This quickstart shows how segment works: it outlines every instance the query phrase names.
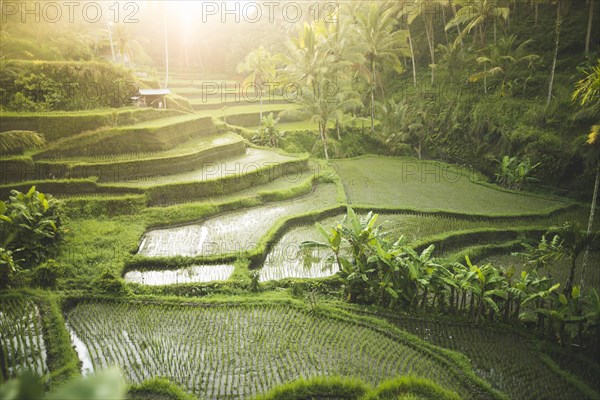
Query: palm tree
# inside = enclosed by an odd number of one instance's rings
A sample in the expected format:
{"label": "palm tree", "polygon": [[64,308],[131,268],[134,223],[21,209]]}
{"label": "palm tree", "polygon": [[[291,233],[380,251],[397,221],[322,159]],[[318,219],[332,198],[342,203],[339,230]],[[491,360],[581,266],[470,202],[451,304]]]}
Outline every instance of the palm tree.
{"label": "palm tree", "polygon": [[399,21],[400,20],[404,21],[406,28],[411,61],[412,66],[413,84],[416,88],[417,83],[416,70],[415,55],[413,45],[412,37],[410,29],[410,25],[408,21],[408,16],[410,16],[413,10],[409,7],[406,7],[406,3],[402,3],[400,11],[397,17]]}
{"label": "palm tree", "polygon": [[[480,46],[483,47],[486,45],[486,37],[488,24],[492,22],[494,29],[494,43],[496,43],[497,31],[496,25],[499,20],[507,21],[511,10],[507,7],[498,7],[496,0],[477,0],[474,2],[471,0],[460,0],[456,2],[463,5],[457,12],[452,20],[448,22],[445,28],[446,30],[450,29],[456,25],[466,25],[457,39],[457,40],[474,30],[479,31]],[[473,36],[475,41],[476,35]]]}
{"label": "palm tree", "polygon": [[418,16],[423,16],[428,45],[431,61],[431,83],[434,84],[435,53],[435,45],[434,28],[433,24],[435,12],[437,12],[436,8],[440,5],[443,11],[443,3],[447,2],[443,0],[413,0],[416,7],[412,9],[407,21],[409,25],[413,23]]}
{"label": "palm tree", "polygon": [[325,113],[324,96],[322,88],[326,85],[336,84],[328,80],[323,81],[322,77],[331,65],[333,55],[328,52],[314,26],[304,22],[297,35],[288,42],[288,54],[281,56],[282,60],[286,67],[280,74],[289,79],[291,83],[297,84],[296,89],[297,98],[303,109],[299,112],[310,116],[311,121],[318,123],[320,138],[324,148],[325,157],[328,158],[327,143],[327,126],[322,126],[323,116],[329,113]]}
{"label": "palm tree", "polygon": [[252,82],[258,93],[260,104],[259,123],[261,123],[263,119],[262,109],[263,101],[264,84],[269,82],[275,77],[275,60],[271,53],[262,46],[250,52],[245,58],[243,62],[238,65],[237,69],[239,73],[250,72],[244,81],[244,84]]}
{"label": "palm tree", "polygon": [[488,46],[485,50],[486,55],[476,58],[477,63],[484,65],[484,72],[471,75],[469,79],[474,82],[484,77],[484,89],[487,94],[487,84],[486,79],[488,75],[500,75],[502,78],[501,89],[503,89],[508,75],[513,66],[521,64],[526,64],[528,68],[533,68],[534,63],[540,58],[537,54],[529,53],[526,48],[533,40],[526,40],[514,48],[517,38],[514,34],[509,36],[501,38],[496,45]]}
{"label": "palm tree", "polygon": [[294,36],[288,43],[288,53],[282,56],[282,63],[286,65],[285,69],[281,71],[282,75],[287,78],[292,82],[298,85],[310,88],[316,96],[319,85],[319,80],[324,71],[330,66],[331,57],[327,52],[320,39],[315,28],[311,25],[305,23],[300,29],[297,36]]}
{"label": "palm tree", "polygon": [[135,41],[133,38],[132,33],[128,26],[123,24],[117,24],[115,30],[115,36],[116,46],[119,53],[121,57],[122,62],[127,65],[131,63],[131,59],[132,47]]}
{"label": "palm tree", "polygon": [[[357,42],[353,37],[352,25],[349,23],[349,19],[344,18],[333,24],[326,24],[323,22],[316,24],[316,33],[321,40],[329,66],[328,70],[337,75],[339,81],[347,81],[351,79],[351,71],[357,66],[362,64],[364,60]],[[341,140],[340,128],[341,126],[340,118],[336,118],[336,128],[338,140]]]}
{"label": "palm tree", "polygon": [[310,122],[318,125],[319,133],[319,137],[322,143],[325,158],[329,160],[328,143],[328,123],[334,120],[339,121],[344,113],[361,105],[358,93],[350,90],[348,85],[343,85],[339,81],[328,74],[320,79],[319,84],[319,90],[315,91],[308,87],[301,87],[301,91],[296,96],[300,109],[298,110],[286,111],[282,113],[284,116],[291,115],[296,115],[306,118],[310,118]]}
{"label": "palm tree", "polygon": [[448,71],[450,83],[452,83],[457,69],[460,69],[464,61],[464,55],[462,49],[454,43],[449,43],[448,45],[438,44],[438,50],[441,54],[441,56],[439,64],[444,67]]}
{"label": "palm tree", "polygon": [[0,132],[0,154],[6,155],[18,153],[27,148],[37,147],[41,147],[46,143],[43,135],[30,131],[7,131],[5,132]]}
{"label": "palm tree", "polygon": [[578,101],[581,107],[589,107],[593,110],[600,111],[600,57],[597,61],[596,65],[590,67],[589,70],[584,70],[585,77],[577,82],[576,82],[574,91],[572,97],[572,101]]}
{"label": "palm tree", "polygon": [[549,230],[547,234],[554,234],[556,238],[552,240],[552,245],[548,246],[546,251],[550,254],[554,261],[566,258],[570,261],[569,275],[565,285],[564,294],[567,298],[571,297],[574,281],[576,262],[580,254],[591,244],[600,239],[600,232],[585,232],[577,222],[569,222],[560,227],[554,227]]}
{"label": "palm tree", "polygon": [[378,116],[380,123],[382,140],[387,146],[389,151],[393,153],[395,151],[396,143],[401,140],[404,135],[403,131],[407,123],[411,111],[407,103],[403,101],[397,102],[392,99],[388,99],[384,104],[379,103],[378,105],[379,111]]}
{"label": "palm tree", "polygon": [[[597,64],[588,71],[584,71],[586,77],[577,82],[572,97],[572,101],[578,101],[582,107],[589,107],[597,112],[600,108],[600,59],[598,59]],[[587,229],[587,234],[590,234],[593,226],[600,182],[600,125],[593,125],[589,134],[587,144],[594,147],[593,155],[596,159],[596,175]],[[583,277],[589,254],[589,247],[587,247],[584,256],[582,266],[582,274],[580,286],[583,286]]]}
{"label": "palm tree", "polygon": [[398,72],[403,71],[399,55],[411,55],[405,46],[407,42],[407,32],[402,30],[393,31],[397,21],[394,16],[397,12],[394,6],[390,4],[379,5],[371,2],[367,10],[360,10],[357,14],[357,31],[363,46],[363,53],[365,61],[362,71],[370,87],[371,130],[374,131],[375,104],[375,92],[378,87],[382,87],[379,71],[384,61],[388,61]]}

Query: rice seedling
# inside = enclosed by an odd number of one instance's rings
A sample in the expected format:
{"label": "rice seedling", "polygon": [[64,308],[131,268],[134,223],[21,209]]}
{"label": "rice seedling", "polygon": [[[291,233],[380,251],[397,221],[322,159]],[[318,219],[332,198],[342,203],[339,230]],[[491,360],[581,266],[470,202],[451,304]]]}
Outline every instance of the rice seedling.
{"label": "rice seedling", "polygon": [[15,298],[3,298],[0,307],[0,381],[4,381],[17,375],[18,371],[29,370],[41,375],[49,373],[46,361],[46,347],[43,336],[40,314],[37,307],[33,302]]}
{"label": "rice seedling", "polygon": [[459,392],[466,398],[470,397],[468,390],[447,370],[408,341],[400,340],[363,325],[323,316],[309,315],[307,311],[288,306],[272,304],[246,306],[241,304],[205,307],[180,306],[163,304],[105,303],[83,302],[68,312],[67,319],[72,328],[88,347],[96,368],[101,370],[114,362],[121,367],[130,383],[138,384],[142,381],[156,376],[167,376],[183,388],[201,398],[237,398],[250,396],[265,392],[278,384],[299,378],[320,375],[356,376],[371,384],[377,384],[384,380],[410,371],[414,375],[430,379]]}
{"label": "rice seedling", "polygon": [[231,143],[239,142],[243,139],[234,133],[226,133],[224,134],[215,134],[197,137],[184,142],[175,146],[169,150],[152,152],[144,152],[113,154],[106,154],[90,156],[79,156],[72,158],[66,157],[60,159],[63,161],[69,161],[69,160],[86,163],[106,163],[164,158],[183,156],[198,153],[199,151]]}
{"label": "rice seedling", "polygon": [[585,399],[584,394],[549,368],[542,360],[539,353],[531,345],[529,339],[508,329],[493,328],[452,321],[441,320],[437,321],[413,318],[399,317],[389,317],[400,328],[416,335],[425,340],[437,345],[461,352],[471,359],[474,369],[479,376],[489,382],[496,388],[506,393],[512,398]]}
{"label": "rice seedling", "polygon": [[150,285],[159,285],[176,284],[196,282],[201,282],[220,281],[229,279],[234,270],[234,265],[204,265],[202,266],[192,266],[175,270],[153,271],[129,271],[124,276],[125,281],[135,283]]}
{"label": "rice seedling", "polygon": [[282,218],[325,208],[336,204],[336,186],[331,184],[317,185],[310,194],[291,200],[271,203],[267,205],[228,213],[207,219],[201,222],[177,227],[152,230],[144,234],[137,253],[146,256],[192,256],[230,254],[238,254],[251,250],[276,222]]}
{"label": "rice seedling", "polygon": [[[219,159],[219,161],[199,163],[198,167],[190,171],[171,175],[162,175],[151,177],[141,178],[133,180],[116,183],[116,186],[141,187],[144,188],[157,185],[179,183],[217,179],[232,175],[240,176],[274,164],[295,159],[292,157],[286,156],[276,152],[262,149],[252,148],[248,148],[245,153],[229,157]],[[228,137],[219,136],[211,143],[221,145],[227,143]],[[212,147],[208,143],[206,147]],[[201,149],[201,146],[195,150]],[[234,140],[239,140],[239,137]]]}
{"label": "rice seedling", "polygon": [[[381,232],[394,240],[403,235],[407,243],[416,243],[437,235],[458,231],[465,231],[482,228],[509,228],[517,226],[549,226],[561,224],[565,221],[586,219],[585,212],[579,209],[574,209],[558,213],[548,217],[516,218],[499,219],[485,218],[472,219],[463,217],[444,215],[432,215],[412,213],[383,213],[379,215],[378,224],[381,224]],[[307,257],[300,251],[299,243],[306,241],[322,241],[323,239],[313,224],[291,227],[273,247],[265,259],[261,272],[261,281],[274,280],[293,277],[302,278],[314,278],[333,275],[338,271],[336,264],[332,266],[325,263],[325,258],[331,254],[326,251],[313,249],[311,254]],[[343,214],[325,219],[318,222],[326,228],[337,225],[343,219]],[[460,245],[467,246],[468,242]]]}
{"label": "rice seedling", "polygon": [[[514,267],[516,276],[520,275],[521,271],[529,269],[525,265],[526,259],[521,256],[508,253],[502,253],[483,258],[479,263],[481,264],[490,263],[494,265],[500,265],[506,267]],[[569,260],[563,259],[553,263],[549,264],[547,268],[540,269],[540,273],[548,277],[557,282],[566,283],[569,273]],[[588,267],[585,272],[585,286],[588,288],[595,288],[600,291],[600,272],[598,268]],[[592,251],[589,253],[588,266],[596,266],[600,265],[600,253]],[[575,282],[578,284],[581,278],[581,265],[583,262],[583,256],[577,260],[577,266],[575,272]]]}
{"label": "rice seedling", "polygon": [[479,179],[473,172],[466,170],[460,171],[451,165],[406,158],[387,158],[370,156],[357,159],[332,161],[343,181],[349,203],[374,207],[408,208],[423,211],[443,210],[480,215],[516,215],[541,212],[545,210],[552,210],[567,205],[564,201],[500,190],[488,185],[479,184]]}

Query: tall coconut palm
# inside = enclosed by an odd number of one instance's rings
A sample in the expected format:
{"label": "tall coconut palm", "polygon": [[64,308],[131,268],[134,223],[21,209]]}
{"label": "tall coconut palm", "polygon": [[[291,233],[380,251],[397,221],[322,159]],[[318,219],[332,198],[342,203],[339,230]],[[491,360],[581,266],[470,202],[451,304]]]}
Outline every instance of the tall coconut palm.
{"label": "tall coconut palm", "polygon": [[132,63],[131,56],[133,47],[136,42],[133,37],[132,33],[128,26],[123,24],[115,24],[115,37],[116,47],[119,53],[122,62],[127,65]]}
{"label": "tall coconut palm", "polygon": [[[572,98],[573,100],[578,102],[583,107],[589,107],[597,112],[600,110],[600,59],[598,59],[597,64],[583,73],[587,76],[576,83]],[[592,126],[587,142],[593,148],[592,157],[596,157],[596,176],[594,186],[589,218],[588,220],[587,233],[590,234],[593,226],[600,182],[600,124]],[[584,254],[582,266],[582,278],[587,264],[589,253],[589,247]],[[580,286],[584,285],[582,279]]]}
{"label": "tall coconut palm", "polygon": [[459,70],[463,64],[464,60],[464,54],[461,48],[455,43],[449,43],[448,45],[438,44],[438,50],[441,55],[439,63],[448,72],[450,84],[454,79],[457,70]]}
{"label": "tall coconut palm", "polygon": [[[362,71],[370,87],[370,97],[371,130],[374,131],[375,103],[375,91],[382,86],[380,75],[380,71],[384,62],[389,62],[396,71],[402,72],[402,65],[398,55],[410,55],[407,45],[408,31],[400,30],[394,30],[397,24],[396,16],[397,11],[394,5],[386,3],[382,5],[372,3],[365,9],[361,9],[357,14],[357,32],[363,47],[363,53],[365,61]],[[384,96],[381,101],[385,101]]]}
{"label": "tall coconut palm", "polygon": [[499,75],[502,80],[501,85],[501,89],[503,89],[508,76],[513,67],[520,64],[525,65],[529,68],[533,68],[535,62],[540,58],[537,54],[529,53],[526,47],[531,44],[532,40],[526,40],[515,47],[517,38],[514,34],[509,36],[501,38],[496,45],[491,45],[484,49],[484,54],[476,59],[476,63],[484,65],[484,71],[470,75],[469,80],[475,82],[483,77],[485,94],[487,91],[487,76]]}
{"label": "tall coconut palm", "polygon": [[[299,30],[298,35],[293,37],[288,43],[288,53],[280,57],[287,68],[280,71],[281,75],[295,85],[296,89],[297,100],[302,103],[303,109],[311,116],[311,120],[319,125],[320,138],[323,144],[326,158],[328,158],[327,143],[327,127],[321,125],[323,118],[314,116],[320,114],[317,109],[320,102],[324,95],[321,90],[326,83],[322,78],[330,67],[333,55],[329,54],[314,26],[306,23]],[[311,100],[316,104],[310,104]]]}
{"label": "tall coconut palm", "polygon": [[[473,0],[457,0],[458,4],[462,5],[452,20],[446,24],[445,30],[452,29],[455,25],[465,25],[459,36],[460,39],[465,36],[475,29],[479,34],[480,47],[485,47],[486,43],[487,30],[490,23],[493,24],[494,32],[494,43],[496,43],[497,33],[497,22],[500,20],[507,21],[511,10],[507,7],[502,7],[498,6],[496,0],[476,0],[474,3]],[[474,41],[475,39],[477,35],[474,35]]]}
{"label": "tall coconut palm", "polygon": [[409,14],[407,21],[410,26],[419,16],[423,17],[427,39],[431,62],[430,69],[431,67],[431,83],[434,84],[435,53],[434,18],[439,8],[442,10],[447,1],[443,0],[413,0],[414,6]]}
{"label": "tall coconut palm", "polygon": [[[344,18],[333,24],[318,23],[315,27],[317,34],[321,40],[321,44],[329,64],[328,69],[329,73],[334,73],[338,78],[338,82],[350,81],[352,77],[352,71],[364,62],[364,58],[360,51],[360,47],[356,40],[354,40],[352,26],[348,19]],[[338,140],[341,140],[340,127],[341,114],[336,120],[336,128]]]}
{"label": "tall coconut palm", "polygon": [[263,119],[262,108],[263,102],[264,84],[272,81],[275,76],[275,60],[272,54],[262,46],[250,52],[245,58],[243,62],[238,65],[237,69],[239,73],[247,72],[251,73],[244,79],[244,84],[252,82],[259,97],[260,106],[259,119],[259,125]]}
{"label": "tall coconut palm", "polygon": [[415,55],[410,27],[410,24],[408,20],[414,11],[407,3],[402,3],[399,13],[397,17],[399,21],[404,21],[406,29],[411,61],[412,67],[413,80],[413,84],[416,88],[417,83],[416,70]]}
{"label": "tall coconut palm", "polygon": [[287,111],[282,114],[285,116],[292,115],[310,119],[310,122],[318,125],[319,135],[319,140],[321,141],[325,158],[329,160],[328,133],[328,126],[330,122],[339,120],[344,113],[360,105],[359,94],[350,89],[349,85],[341,83],[338,79],[335,78],[333,73],[322,75],[319,81],[319,90],[313,91],[311,87],[303,86],[297,95],[299,110]]}
{"label": "tall coconut palm", "polygon": [[288,43],[288,52],[282,58],[283,62],[286,66],[284,70],[280,71],[283,76],[295,84],[313,88],[313,93],[316,93],[318,89],[318,82],[320,77],[328,66],[328,57],[327,52],[323,46],[316,30],[312,25],[305,23],[299,30],[298,34],[292,37]]}

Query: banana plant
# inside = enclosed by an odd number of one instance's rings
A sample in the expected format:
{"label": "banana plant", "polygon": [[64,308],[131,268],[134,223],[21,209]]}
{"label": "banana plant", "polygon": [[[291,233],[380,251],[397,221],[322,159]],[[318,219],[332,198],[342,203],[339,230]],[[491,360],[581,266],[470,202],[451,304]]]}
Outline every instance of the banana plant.
{"label": "banana plant", "polygon": [[[374,280],[377,269],[377,261],[371,257],[376,253],[376,244],[379,238],[378,230],[375,225],[378,215],[371,212],[361,220],[349,206],[342,223],[328,231],[317,222],[316,227],[327,242],[304,241],[300,244],[301,248],[307,249],[314,248],[329,248],[333,253],[333,258],[338,265],[341,278],[345,286],[348,301],[367,300],[370,296],[370,289],[377,288],[378,283]],[[343,250],[342,245],[347,248]]]}
{"label": "banana plant", "polygon": [[[434,250],[434,245],[430,245],[419,254],[411,248],[406,248],[404,256],[401,258],[402,264],[406,269],[408,273],[407,278],[414,286],[411,302],[414,307],[418,307],[419,300],[417,296],[421,295],[421,308],[425,308],[427,301],[430,287],[430,283],[434,272],[440,265],[431,257]],[[418,292],[421,288],[421,293]]]}
{"label": "banana plant", "polygon": [[0,247],[13,251],[20,248],[26,249],[22,252],[24,260],[27,264],[33,264],[41,261],[48,253],[51,247],[60,235],[60,218],[59,211],[52,197],[39,192],[32,186],[28,192],[24,193],[12,189],[8,202],[0,202]]}

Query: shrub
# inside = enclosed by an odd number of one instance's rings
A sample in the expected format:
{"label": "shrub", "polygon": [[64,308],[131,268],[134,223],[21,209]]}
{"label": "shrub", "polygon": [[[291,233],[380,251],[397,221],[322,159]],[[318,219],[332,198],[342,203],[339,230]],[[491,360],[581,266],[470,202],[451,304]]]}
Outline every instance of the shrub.
{"label": "shrub", "polygon": [[252,271],[249,273],[250,279],[250,291],[254,292],[258,292],[260,289],[260,272],[258,271]]}
{"label": "shrub", "polygon": [[19,255],[23,258],[24,266],[30,266],[41,262],[54,251],[61,232],[61,212],[56,201],[50,196],[37,191],[33,185],[26,194],[15,190],[11,190],[11,195],[8,202],[0,202],[0,245],[4,248],[14,252],[22,250]]}
{"label": "shrub", "polygon": [[114,272],[106,268],[97,278],[93,280],[92,285],[94,289],[102,293],[122,295],[128,293],[128,288],[127,288],[124,280],[116,275]]}
{"label": "shrub", "polygon": [[63,265],[52,259],[50,259],[45,262],[39,265],[33,270],[32,279],[32,283],[36,286],[47,288],[51,288],[55,286],[57,279],[63,276],[65,271],[65,267]]}
{"label": "shrub", "polygon": [[521,190],[530,182],[537,180],[531,176],[532,171],[540,164],[532,165],[529,159],[524,160],[520,160],[515,157],[504,156],[500,162],[500,168],[499,173],[496,174],[496,179],[499,184],[510,189]]}
{"label": "shrub", "polygon": [[21,71],[17,79],[9,79],[7,71],[0,71],[0,81],[10,83],[4,88],[5,92],[0,105],[8,109],[20,111],[66,110],[88,109],[106,107],[119,107],[130,102],[129,98],[137,89],[137,83],[131,73],[123,67],[106,62],[42,61],[13,60],[14,68]]}
{"label": "shrub", "polygon": [[14,273],[18,271],[18,260],[15,260],[15,255],[13,251],[0,247],[0,288],[7,287],[11,281]]}
{"label": "shrub", "polygon": [[155,377],[147,380],[138,385],[131,386],[128,391],[127,398],[131,400],[140,399],[158,398],[166,400],[193,400],[195,397],[186,392],[180,387],[166,378]]}

